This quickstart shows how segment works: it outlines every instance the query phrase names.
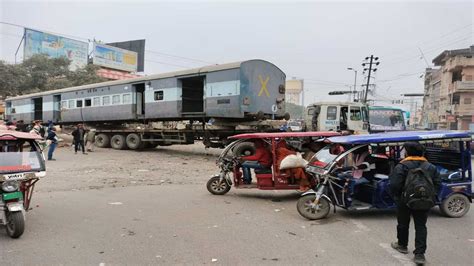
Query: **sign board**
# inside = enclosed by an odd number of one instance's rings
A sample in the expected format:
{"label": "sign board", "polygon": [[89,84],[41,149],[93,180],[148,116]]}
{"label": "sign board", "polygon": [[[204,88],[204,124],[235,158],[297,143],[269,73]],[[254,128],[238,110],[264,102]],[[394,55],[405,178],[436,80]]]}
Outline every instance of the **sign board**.
{"label": "sign board", "polygon": [[108,45],[124,49],[130,51],[132,51],[137,52],[138,56],[138,60],[137,69],[138,72],[144,72],[144,66],[145,46],[145,39],[140,39],[142,40],[133,40],[120,42],[108,43],[106,44]]}
{"label": "sign board", "polygon": [[94,43],[93,54],[93,64],[101,66],[108,68],[122,70],[130,72],[137,72],[137,59],[138,57],[136,52],[130,51],[123,49],[103,44]]}
{"label": "sign board", "polygon": [[446,117],[446,121],[449,122],[456,122],[456,116],[454,115],[447,115]]}
{"label": "sign board", "polygon": [[66,57],[71,60],[70,69],[73,70],[87,66],[88,58],[88,43],[71,39],[64,37],[34,30],[25,28],[24,59],[27,59],[36,54],[45,54],[52,58]]}

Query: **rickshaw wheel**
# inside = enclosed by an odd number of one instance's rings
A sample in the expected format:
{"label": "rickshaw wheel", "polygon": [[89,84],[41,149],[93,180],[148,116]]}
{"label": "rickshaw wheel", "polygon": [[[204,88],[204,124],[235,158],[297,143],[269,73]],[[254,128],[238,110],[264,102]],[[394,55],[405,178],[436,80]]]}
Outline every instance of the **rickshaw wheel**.
{"label": "rickshaw wheel", "polygon": [[227,193],[230,189],[231,188],[228,183],[224,180],[221,181],[219,176],[213,176],[207,183],[207,189],[211,194],[218,195],[223,195]]}
{"label": "rickshaw wheel", "polygon": [[24,217],[22,212],[9,212],[8,211],[7,216],[6,233],[12,238],[18,238],[23,234],[25,226],[25,222]]}
{"label": "rickshaw wheel", "polygon": [[326,198],[322,197],[321,197],[318,204],[319,206],[319,210],[316,210],[316,209],[313,205],[316,196],[313,194],[309,194],[311,195],[306,195],[300,198],[297,203],[297,209],[301,216],[302,216],[307,219],[312,220],[316,220],[324,218],[329,214],[330,210],[330,203]]}
{"label": "rickshaw wheel", "polygon": [[442,214],[448,217],[457,218],[464,216],[469,210],[470,208],[470,201],[465,195],[457,193],[451,195],[443,201],[439,207]]}

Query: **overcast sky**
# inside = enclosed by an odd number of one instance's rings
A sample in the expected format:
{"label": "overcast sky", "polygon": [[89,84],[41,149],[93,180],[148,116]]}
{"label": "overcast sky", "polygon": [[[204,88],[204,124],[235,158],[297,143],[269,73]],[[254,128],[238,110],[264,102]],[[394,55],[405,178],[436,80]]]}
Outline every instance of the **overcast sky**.
{"label": "overcast sky", "polygon": [[[363,80],[361,63],[366,56],[374,55],[381,58],[375,81],[377,99],[400,99],[400,93],[423,92],[423,80],[420,76],[433,58],[444,50],[466,48],[474,43],[473,30],[474,7],[471,1],[458,2],[452,1],[386,2],[334,1],[328,2],[304,1],[300,2],[290,1],[221,1],[217,2],[191,1],[187,2],[177,1],[42,1],[0,0],[0,21],[18,24],[37,29],[74,36],[81,40],[94,39],[112,42],[146,38],[145,73],[159,73],[217,63],[223,63],[258,58],[267,60],[277,65],[287,74],[287,78],[295,77],[305,79],[306,103],[322,100],[338,100],[347,98],[326,95],[331,90],[348,90],[354,80],[354,72],[347,70],[350,66],[360,71],[357,79],[359,88]],[[0,59],[12,62],[23,31],[17,27],[0,25]],[[422,58],[419,48],[424,54],[427,62]],[[168,55],[190,58],[185,59]]]}

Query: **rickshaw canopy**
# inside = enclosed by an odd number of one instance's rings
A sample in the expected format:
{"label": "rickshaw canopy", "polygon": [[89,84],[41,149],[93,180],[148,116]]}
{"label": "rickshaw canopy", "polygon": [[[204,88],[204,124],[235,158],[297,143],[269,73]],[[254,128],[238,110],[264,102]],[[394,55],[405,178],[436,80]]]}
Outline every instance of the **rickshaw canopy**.
{"label": "rickshaw canopy", "polygon": [[14,140],[21,139],[38,140],[42,139],[42,137],[36,134],[29,133],[25,132],[21,132],[9,130],[0,130],[0,140]]}
{"label": "rickshaw canopy", "polygon": [[342,135],[338,132],[332,131],[317,131],[313,132],[285,132],[263,133],[252,133],[240,134],[229,137],[229,138],[236,139],[247,139],[270,138],[286,138],[313,137],[329,137],[340,136]]}
{"label": "rickshaw canopy", "polygon": [[467,141],[471,140],[471,136],[467,132],[459,131],[446,131],[439,130],[435,131],[406,131],[383,133],[374,134],[366,135],[357,135],[341,136],[331,137],[325,140],[327,143],[348,144],[356,145],[369,144],[375,144],[388,145],[393,144],[397,145],[403,142],[412,141],[416,141],[421,143],[425,142],[441,141],[450,139]]}

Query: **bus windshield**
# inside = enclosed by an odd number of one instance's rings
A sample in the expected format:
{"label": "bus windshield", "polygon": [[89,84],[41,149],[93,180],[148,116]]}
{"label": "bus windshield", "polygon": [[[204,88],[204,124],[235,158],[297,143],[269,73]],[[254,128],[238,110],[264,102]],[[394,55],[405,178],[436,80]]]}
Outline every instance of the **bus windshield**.
{"label": "bus windshield", "polygon": [[369,108],[369,121],[371,130],[380,131],[401,131],[406,130],[406,128],[404,120],[403,111],[399,109],[375,109]]}

